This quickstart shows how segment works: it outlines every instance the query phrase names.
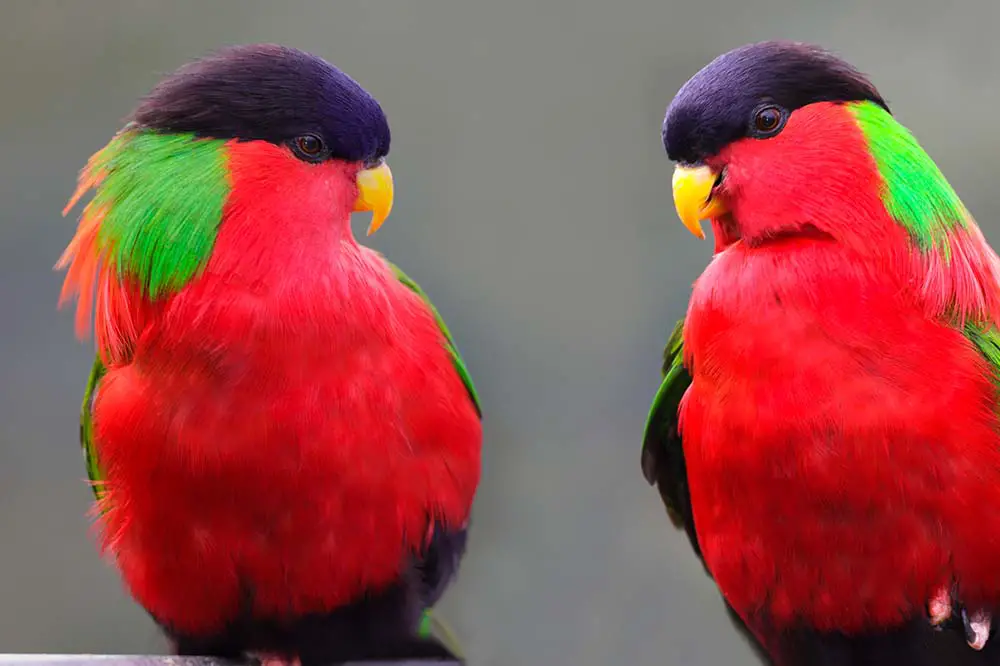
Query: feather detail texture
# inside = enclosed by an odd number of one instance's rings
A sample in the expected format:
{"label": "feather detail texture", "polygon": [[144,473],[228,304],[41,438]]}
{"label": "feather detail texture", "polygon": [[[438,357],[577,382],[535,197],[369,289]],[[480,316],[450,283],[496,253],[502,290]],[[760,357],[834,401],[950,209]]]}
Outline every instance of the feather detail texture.
{"label": "feather detail texture", "polygon": [[126,358],[135,340],[144,308],[181,288],[204,269],[213,247],[230,187],[225,142],[198,138],[191,134],[163,134],[127,127],[91,158],[80,176],[78,187],[64,211],[65,215],[88,190],[95,189],[94,197],[85,207],[76,233],[57,264],[58,269],[68,268],[60,300],[64,302],[75,294],[79,295],[76,320],[77,335],[86,336],[94,308],[97,348],[106,362]]}

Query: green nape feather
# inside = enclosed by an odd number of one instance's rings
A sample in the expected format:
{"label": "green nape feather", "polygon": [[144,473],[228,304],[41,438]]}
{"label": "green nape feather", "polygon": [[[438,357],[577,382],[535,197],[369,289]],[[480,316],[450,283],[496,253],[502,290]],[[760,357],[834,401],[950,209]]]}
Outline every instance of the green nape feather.
{"label": "green nape feather", "polygon": [[[191,134],[161,134],[127,127],[91,158],[80,177],[79,185],[65,211],[69,210],[89,188],[96,188],[93,200],[87,205],[77,231],[60,264],[70,266],[63,294],[76,285],[87,304],[95,273],[104,274],[98,280],[130,281],[151,300],[182,287],[206,264],[211,253],[230,188],[224,141],[200,139]],[[102,475],[94,447],[94,424],[91,409],[97,386],[107,370],[99,353],[89,376],[81,412],[80,438],[90,481],[98,501],[103,494]],[[82,330],[87,321],[87,308],[82,307],[78,315],[78,328]],[[98,312],[98,327],[106,315]],[[98,289],[107,289],[107,284],[99,284]]]}
{"label": "green nape feather", "polygon": [[958,226],[965,227],[968,213],[958,196],[941,171],[908,129],[895,120],[891,114],[875,103],[866,101],[848,105],[863,133],[885,186],[883,197],[888,212],[905,227],[921,249],[938,248],[947,259],[950,248],[947,238],[948,231]]}
{"label": "green nape feather", "polygon": [[[883,201],[889,214],[907,229],[919,248],[925,252],[935,250],[948,263],[952,256],[955,231],[967,231],[972,221],[968,211],[941,171],[912,134],[881,107],[870,101],[849,105],[862,130],[884,183]],[[992,322],[998,313],[984,311],[980,308],[959,307],[969,318],[952,314],[954,321],[990,365],[995,378],[1000,384],[1000,333]],[[996,285],[984,284],[979,287],[988,293]],[[969,275],[968,283],[975,283],[977,279]],[[954,308],[957,304],[952,301],[948,305]]]}
{"label": "green nape feather", "polygon": [[129,277],[152,299],[181,288],[203,268],[211,254],[230,188],[225,141],[198,138],[191,134],[166,134],[125,129],[97,154],[89,167],[95,175],[102,176],[89,209],[103,212],[96,238],[97,248],[116,270],[119,278]]}

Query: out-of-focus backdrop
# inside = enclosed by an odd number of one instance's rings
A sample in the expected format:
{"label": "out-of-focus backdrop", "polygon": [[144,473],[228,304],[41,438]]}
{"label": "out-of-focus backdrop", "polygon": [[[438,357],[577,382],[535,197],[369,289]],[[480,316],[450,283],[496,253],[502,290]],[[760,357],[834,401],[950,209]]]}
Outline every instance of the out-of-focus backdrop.
{"label": "out-of-focus backdrop", "polygon": [[730,665],[754,663],[749,651],[729,626],[716,590],[640,475],[639,446],[646,410],[658,383],[661,348],[712,248],[683,230],[671,208],[670,165],[658,138],[663,109],[684,80],[720,52],[750,41],[777,37],[816,41],[837,50],[872,75],[898,115],[921,139],[995,243],[1000,242],[999,135],[994,131],[1000,92],[999,4],[986,0],[945,3],[928,0],[797,2],[793,0],[502,0],[349,0],[300,2],[264,0],[4,0],[0,10],[0,484],[0,651],[144,652],[166,649],[153,625],[123,591],[116,574],[96,553],[85,514],[90,499],[77,442],[78,410],[93,348],[73,337],[71,311],[55,310],[61,275],[50,270],[76,225],[59,215],[81,165],[114,134],[137,98],[174,67],[224,44],[272,40],[313,51],[345,69],[380,100],[392,126],[397,205],[389,221],[371,241],[423,284],[456,334],[485,404],[486,453],[470,548],[460,579],[442,604],[476,666]]}

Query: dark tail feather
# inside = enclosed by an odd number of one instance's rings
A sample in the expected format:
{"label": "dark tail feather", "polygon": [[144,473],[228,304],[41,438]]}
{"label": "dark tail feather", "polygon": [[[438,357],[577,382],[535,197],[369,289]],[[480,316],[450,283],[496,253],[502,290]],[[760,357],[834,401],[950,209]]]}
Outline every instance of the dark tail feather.
{"label": "dark tail feather", "polygon": [[901,628],[892,631],[853,636],[802,630],[787,633],[778,641],[779,647],[774,663],[778,666],[1000,666],[1000,637],[994,635],[982,651],[973,650],[966,642],[964,631],[960,622],[940,630],[933,628],[925,618],[918,618]]}

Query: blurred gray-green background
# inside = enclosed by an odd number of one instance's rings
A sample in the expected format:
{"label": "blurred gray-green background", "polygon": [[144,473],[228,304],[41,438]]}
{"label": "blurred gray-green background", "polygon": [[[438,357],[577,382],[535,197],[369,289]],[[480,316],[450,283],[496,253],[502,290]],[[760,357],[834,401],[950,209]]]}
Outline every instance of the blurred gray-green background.
{"label": "blurred gray-green background", "polygon": [[76,225],[59,215],[81,165],[113,135],[137,98],[172,68],[223,44],[272,40],[313,51],[345,69],[380,100],[392,125],[397,208],[372,242],[423,284],[456,334],[486,406],[486,452],[469,556],[443,607],[463,638],[473,666],[716,666],[754,662],[728,623],[714,587],[640,475],[638,453],[645,412],[656,387],[662,346],[712,248],[683,231],[673,212],[669,184],[671,169],[658,139],[663,109],[678,87],[713,56],[745,42],[778,37],[815,41],[837,50],[872,75],[898,115],[922,140],[996,244],[1000,239],[997,179],[1000,144],[996,124],[1000,43],[995,40],[1000,4],[987,0],[951,2],[912,0],[801,2],[794,0],[339,0],[319,1],[1,0],[0,5],[0,501],[0,652],[139,652],[165,649],[153,625],[123,591],[113,567],[98,558],[85,514],[90,497],[77,444],[77,416],[92,349],[73,337],[71,311],[55,310],[61,275],[50,270]]}

